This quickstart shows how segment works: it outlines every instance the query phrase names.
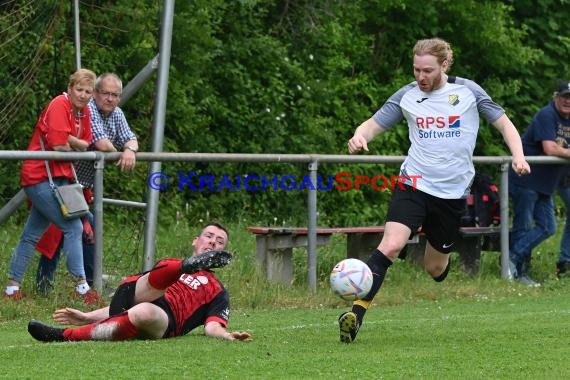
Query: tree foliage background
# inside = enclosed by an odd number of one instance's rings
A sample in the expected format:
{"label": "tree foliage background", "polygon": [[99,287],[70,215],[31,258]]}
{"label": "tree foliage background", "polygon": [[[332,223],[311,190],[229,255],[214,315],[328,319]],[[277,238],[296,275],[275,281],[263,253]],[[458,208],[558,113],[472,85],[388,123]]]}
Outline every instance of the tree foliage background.
{"label": "tree foliage background", "polygon": [[[438,36],[452,43],[456,60],[449,74],[473,78],[500,104],[523,133],[534,113],[550,100],[557,80],[570,78],[570,38],[565,27],[570,9],[569,0],[508,1],[470,0],[421,2],[397,0],[235,0],[196,0],[175,2],[164,146],[165,152],[289,153],[346,154],[346,142],[358,125],[373,114],[396,89],[413,80],[411,49],[417,39]],[[38,115],[51,98],[65,90],[69,75],[76,69],[72,2],[47,0],[32,2],[8,1],[0,2],[0,142],[2,150],[25,150]],[[124,1],[85,0],[80,2],[81,65],[97,72],[114,71],[122,77],[125,85],[158,53],[163,2],[158,0]],[[179,191],[172,187],[161,195],[160,216],[166,221],[178,215],[193,220],[215,217],[225,220],[246,220],[250,223],[305,223],[305,192],[280,190],[258,191]],[[358,191],[319,191],[319,225],[382,224],[389,193],[368,188]],[[174,176],[179,172],[222,176],[306,174],[305,164],[199,163],[163,163],[163,171]],[[123,108],[140,141],[141,151],[151,150],[156,75]],[[141,162],[134,175],[126,177],[110,165],[105,171],[105,196],[144,201],[148,166]],[[370,145],[370,155],[405,155],[408,148],[407,128],[403,125],[379,137]],[[4,205],[19,189],[19,161],[4,161],[0,167],[0,199]],[[319,173],[325,177],[344,170],[356,174],[398,174],[396,165],[319,165]],[[502,155],[508,152],[499,134],[488,125],[482,124],[475,155]]]}

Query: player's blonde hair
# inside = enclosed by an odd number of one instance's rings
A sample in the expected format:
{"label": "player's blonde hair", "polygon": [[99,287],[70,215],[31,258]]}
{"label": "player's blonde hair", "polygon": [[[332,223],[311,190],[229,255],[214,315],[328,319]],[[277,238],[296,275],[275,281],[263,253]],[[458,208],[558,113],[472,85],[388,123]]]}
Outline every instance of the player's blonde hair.
{"label": "player's blonde hair", "polygon": [[449,70],[452,65],[453,61],[453,52],[449,43],[439,38],[431,38],[427,39],[418,40],[415,45],[413,49],[413,55],[421,56],[426,54],[435,56],[441,66],[446,59],[448,64],[445,71]]}

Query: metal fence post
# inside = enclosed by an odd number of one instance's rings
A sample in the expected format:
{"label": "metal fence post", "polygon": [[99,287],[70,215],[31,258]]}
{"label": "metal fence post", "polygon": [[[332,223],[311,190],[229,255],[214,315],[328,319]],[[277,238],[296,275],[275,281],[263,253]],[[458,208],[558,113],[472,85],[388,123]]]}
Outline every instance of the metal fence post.
{"label": "metal fence post", "polygon": [[[160,31],[159,62],[157,84],[157,88],[155,100],[152,143],[151,148],[153,152],[161,152],[163,148],[164,132],[166,112],[166,103],[167,99],[172,37],[175,0],[165,0],[162,15],[161,27]],[[155,259],[155,238],[157,229],[157,225],[159,201],[159,191],[147,187],[147,205],[145,229],[143,271],[149,270],[153,267]],[[161,171],[161,162],[151,162],[149,168],[149,174]]]}
{"label": "metal fence post", "polygon": [[94,225],[93,231],[95,240],[94,253],[93,282],[93,287],[99,291],[102,291],[102,279],[103,257],[103,185],[105,156],[100,152],[95,152],[97,159],[94,163],[95,173],[94,180],[93,209]]}
{"label": "metal fence post", "polygon": [[317,274],[316,276],[317,268],[317,231],[316,233],[317,225],[317,179],[318,161],[314,159],[308,164],[309,178],[312,185],[308,191],[308,242],[307,240],[308,248],[308,276],[309,290],[312,292],[316,292]]}
{"label": "metal fence post", "polygon": [[509,212],[508,177],[510,162],[501,164],[500,210],[501,220],[500,229],[501,239],[501,256],[500,260],[501,264],[501,277],[505,279],[512,279],[513,275],[510,270],[509,263],[509,233],[510,227]]}

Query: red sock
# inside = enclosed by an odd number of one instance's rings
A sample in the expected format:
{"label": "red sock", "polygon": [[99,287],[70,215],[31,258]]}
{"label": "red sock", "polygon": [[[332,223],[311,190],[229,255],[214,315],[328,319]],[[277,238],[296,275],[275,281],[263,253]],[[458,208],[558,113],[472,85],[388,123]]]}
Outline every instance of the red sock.
{"label": "red sock", "polygon": [[124,312],[120,314],[106,319],[102,321],[97,322],[84,326],[76,328],[69,328],[65,329],[63,334],[65,340],[70,341],[95,340],[125,340],[133,338],[137,335],[138,331],[137,327],[132,324],[128,316],[128,312]]}
{"label": "red sock", "polygon": [[164,259],[159,261],[155,266],[149,273],[148,281],[151,286],[156,289],[165,289],[177,281],[181,275],[180,268],[181,263],[180,259]]}

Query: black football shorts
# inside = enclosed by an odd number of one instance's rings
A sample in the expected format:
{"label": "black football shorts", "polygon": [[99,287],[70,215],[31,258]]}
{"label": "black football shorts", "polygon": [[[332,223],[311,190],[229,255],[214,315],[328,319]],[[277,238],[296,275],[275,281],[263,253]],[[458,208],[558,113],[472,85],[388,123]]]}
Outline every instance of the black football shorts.
{"label": "black football shorts", "polygon": [[403,188],[396,186],[393,192],[392,198],[387,217],[387,221],[400,223],[405,225],[410,228],[413,234],[421,227],[422,231],[431,245],[437,250],[443,253],[448,253],[452,250],[458,235],[461,222],[461,218],[465,211],[466,203],[466,199],[445,199],[439,198],[416,189],[405,184]]}

